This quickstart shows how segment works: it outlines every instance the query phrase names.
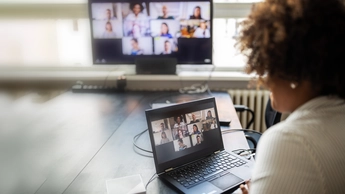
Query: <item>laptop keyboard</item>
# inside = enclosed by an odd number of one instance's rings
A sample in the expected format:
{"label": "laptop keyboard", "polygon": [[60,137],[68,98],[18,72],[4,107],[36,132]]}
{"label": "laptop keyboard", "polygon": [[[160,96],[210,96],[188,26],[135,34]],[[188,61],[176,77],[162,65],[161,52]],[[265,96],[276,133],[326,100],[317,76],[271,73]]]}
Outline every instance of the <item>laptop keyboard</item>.
{"label": "laptop keyboard", "polygon": [[207,180],[211,180],[220,176],[222,176],[228,173],[227,170],[233,168],[241,166],[247,162],[243,160],[231,155],[225,151],[223,151],[210,157],[204,159],[183,167],[167,173],[170,176],[182,185],[187,188],[189,188],[201,183]]}

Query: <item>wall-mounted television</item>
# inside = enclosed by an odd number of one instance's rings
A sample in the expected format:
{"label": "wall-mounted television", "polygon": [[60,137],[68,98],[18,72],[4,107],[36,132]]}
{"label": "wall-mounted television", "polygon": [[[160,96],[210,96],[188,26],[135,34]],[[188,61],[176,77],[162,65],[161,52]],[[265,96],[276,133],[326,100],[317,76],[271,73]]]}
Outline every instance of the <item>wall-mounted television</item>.
{"label": "wall-mounted television", "polygon": [[148,58],[152,59],[157,58],[171,57],[176,58],[178,64],[213,64],[212,55],[212,0],[170,0],[166,1],[148,0],[135,1],[115,0],[89,0],[89,8],[91,27],[93,61],[95,65],[118,64],[135,64],[136,59],[141,58]]}

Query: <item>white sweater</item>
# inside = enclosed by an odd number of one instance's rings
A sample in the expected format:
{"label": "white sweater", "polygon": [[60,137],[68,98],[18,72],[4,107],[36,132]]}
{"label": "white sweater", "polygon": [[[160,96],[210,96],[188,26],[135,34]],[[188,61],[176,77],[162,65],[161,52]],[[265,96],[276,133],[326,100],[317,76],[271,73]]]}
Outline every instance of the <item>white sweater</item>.
{"label": "white sweater", "polygon": [[333,97],[319,97],[309,101],[297,109],[285,120],[277,124],[264,133],[259,142],[256,157],[256,163],[251,181],[250,194],[320,194],[345,194],[345,101],[341,99]]}

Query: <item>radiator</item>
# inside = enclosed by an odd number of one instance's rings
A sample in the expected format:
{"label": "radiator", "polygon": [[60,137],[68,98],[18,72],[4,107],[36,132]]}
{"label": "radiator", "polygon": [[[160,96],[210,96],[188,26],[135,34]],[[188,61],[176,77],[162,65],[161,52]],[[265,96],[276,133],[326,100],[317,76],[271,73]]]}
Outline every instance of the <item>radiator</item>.
{"label": "radiator", "polygon": [[[249,128],[260,132],[264,132],[267,128],[265,122],[265,111],[266,107],[269,97],[269,91],[263,90],[259,90],[239,89],[233,89],[235,90],[230,90],[228,91],[233,102],[233,104],[244,105],[248,107],[255,112],[255,116],[254,123]],[[250,120],[251,118],[251,114],[246,111],[242,113],[238,113],[238,114],[242,127],[245,128],[247,124]]]}

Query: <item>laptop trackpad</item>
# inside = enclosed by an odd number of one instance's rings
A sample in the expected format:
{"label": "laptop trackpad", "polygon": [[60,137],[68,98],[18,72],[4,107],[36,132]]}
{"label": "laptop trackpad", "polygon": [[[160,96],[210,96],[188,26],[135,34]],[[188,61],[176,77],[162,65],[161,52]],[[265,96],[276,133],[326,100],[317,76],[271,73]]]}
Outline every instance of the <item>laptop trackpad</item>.
{"label": "laptop trackpad", "polygon": [[225,190],[231,187],[234,187],[240,185],[240,183],[244,183],[244,180],[230,173],[227,174],[209,182],[211,183],[217,187],[223,190]]}

